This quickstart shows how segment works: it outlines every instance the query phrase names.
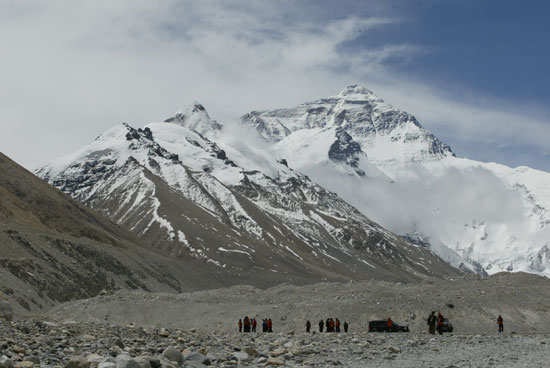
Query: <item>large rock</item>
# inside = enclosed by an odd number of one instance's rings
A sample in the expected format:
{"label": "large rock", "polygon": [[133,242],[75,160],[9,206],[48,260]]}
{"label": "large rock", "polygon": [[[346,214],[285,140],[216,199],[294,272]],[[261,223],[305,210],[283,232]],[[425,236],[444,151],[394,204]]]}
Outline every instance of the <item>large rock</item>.
{"label": "large rock", "polygon": [[182,353],[176,348],[172,346],[166,348],[163,353],[162,356],[171,361],[175,362],[180,365],[183,364],[184,360]]}
{"label": "large rock", "polygon": [[24,361],[16,363],[15,368],[32,368],[36,365],[33,362],[29,361]]}
{"label": "large rock", "polygon": [[116,368],[116,364],[113,362],[107,361],[105,362],[101,362],[98,366],[98,368]]}
{"label": "large rock", "polygon": [[234,352],[233,355],[239,361],[245,361],[249,360],[249,355],[245,352]]}
{"label": "large rock", "polygon": [[279,348],[270,352],[270,355],[273,357],[277,357],[283,355],[287,353],[287,349],[285,348]]}
{"label": "large rock", "polygon": [[260,355],[258,351],[255,349],[251,347],[247,347],[243,350],[251,357],[258,357]]}
{"label": "large rock", "polygon": [[65,368],[90,368],[90,362],[88,362],[86,358],[82,356],[73,356],[65,366]]}
{"label": "large rock", "polygon": [[96,354],[91,354],[87,356],[86,359],[90,364],[90,368],[98,368],[99,364],[105,359],[100,355]]}
{"label": "large rock", "polygon": [[[191,366],[201,366],[206,363],[211,363],[211,359],[198,352],[194,352],[186,356],[185,360],[185,364]],[[248,358],[248,354],[245,354],[247,358]],[[239,359],[236,357],[234,357],[234,359]]]}
{"label": "large rock", "polygon": [[9,302],[3,298],[2,299],[2,295],[0,295],[0,319],[4,319],[8,321],[11,321],[13,317],[13,310]]}
{"label": "large rock", "polygon": [[39,357],[32,355],[28,355],[30,356],[25,356],[23,359],[23,361],[26,361],[34,363],[35,365],[39,365],[40,364],[40,360]]}
{"label": "large rock", "polygon": [[388,349],[390,352],[395,353],[400,353],[401,351],[401,349],[399,347],[389,346]]}
{"label": "large rock", "polygon": [[267,360],[266,365],[271,366],[281,366],[285,364],[283,360],[279,358],[269,357]]}
{"label": "large rock", "polygon": [[133,358],[128,355],[122,354],[124,355],[120,355],[115,358],[116,364],[116,368],[140,368],[140,366]]}
{"label": "large rock", "polygon": [[176,368],[180,366],[178,364],[163,357],[160,358],[161,367],[164,368]]}
{"label": "large rock", "polygon": [[137,362],[140,367],[141,368],[152,368],[150,361],[151,358],[147,356],[139,356],[141,357],[136,357],[134,360]]}
{"label": "large rock", "polygon": [[0,368],[13,368],[14,366],[14,365],[13,361],[8,358],[8,357],[3,355],[3,356],[0,357]]}

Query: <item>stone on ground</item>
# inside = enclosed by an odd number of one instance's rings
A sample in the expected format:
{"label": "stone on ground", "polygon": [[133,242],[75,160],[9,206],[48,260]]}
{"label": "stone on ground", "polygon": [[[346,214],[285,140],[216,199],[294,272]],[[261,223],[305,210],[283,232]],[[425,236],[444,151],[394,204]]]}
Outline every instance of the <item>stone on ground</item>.
{"label": "stone on ground", "polygon": [[184,358],[182,354],[176,347],[172,346],[170,346],[164,350],[162,355],[167,359],[181,365],[184,361]]}
{"label": "stone on ground", "polygon": [[281,366],[285,364],[283,359],[273,357],[269,357],[267,360],[266,364],[269,366]]}
{"label": "stone on ground", "polygon": [[86,358],[82,356],[75,356],[71,357],[67,364],[66,363],[65,368],[90,368],[90,362],[88,362]]}

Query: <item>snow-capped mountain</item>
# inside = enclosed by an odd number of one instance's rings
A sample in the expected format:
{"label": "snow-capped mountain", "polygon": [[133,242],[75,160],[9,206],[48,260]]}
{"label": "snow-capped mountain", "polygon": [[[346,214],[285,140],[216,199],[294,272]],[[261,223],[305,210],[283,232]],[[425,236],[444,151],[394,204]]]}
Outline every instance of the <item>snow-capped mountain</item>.
{"label": "snow-capped mountain", "polygon": [[[411,280],[428,275],[453,276],[458,272],[423,247],[416,246],[380,227],[335,194],[326,190],[301,173],[290,168],[285,160],[277,160],[268,150],[246,143],[246,132],[237,136],[221,124],[211,119],[203,106],[195,102],[162,122],[151,123],[142,129],[136,129],[127,124],[117,125],[101,135],[80,151],[49,163],[36,171],[39,176],[73,197],[104,213],[115,222],[132,231],[157,248],[173,256],[216,266],[227,275],[230,284],[248,282],[262,287],[283,281],[302,283],[325,279],[336,280],[372,277],[391,280]],[[349,138],[349,134],[342,130],[332,155],[346,163],[357,173],[386,176],[369,163],[364,154]]]}
{"label": "snow-capped mountain", "polygon": [[335,192],[372,219],[394,232],[401,234],[420,245],[428,246],[452,264],[479,272],[524,271],[550,275],[550,174],[525,167],[511,168],[494,163],[486,163],[455,157],[450,147],[421,126],[413,116],[390,105],[365,88],[353,84],[335,96],[305,103],[293,108],[248,113],[240,119],[243,124],[254,128],[278,157],[286,159],[290,167],[307,175],[324,187]]}

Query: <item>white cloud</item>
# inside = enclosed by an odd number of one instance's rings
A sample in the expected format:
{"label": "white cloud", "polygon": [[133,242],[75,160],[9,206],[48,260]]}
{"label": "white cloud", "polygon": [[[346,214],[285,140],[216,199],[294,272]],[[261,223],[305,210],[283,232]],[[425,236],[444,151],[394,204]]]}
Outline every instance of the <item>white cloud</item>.
{"label": "white cloud", "polygon": [[[368,18],[318,19],[303,16],[307,11],[293,11],[301,6],[300,2],[140,1],[74,2],[69,1],[3,2],[0,6],[0,44],[5,45],[0,65],[0,121],[2,132],[0,143],[3,151],[25,165],[52,158],[77,149],[114,124],[125,121],[137,126],[162,119],[189,101],[197,100],[204,104],[214,118],[223,121],[234,118],[251,110],[291,106],[301,102],[334,94],[348,84],[363,83],[393,104],[410,110],[429,128],[445,130],[452,126],[463,139],[479,135],[480,127],[473,121],[481,121],[489,140],[497,138],[506,142],[520,138],[547,149],[540,134],[546,132],[545,125],[535,118],[526,119],[516,110],[504,113],[476,102],[460,103],[450,94],[446,97],[418,81],[414,83],[388,68],[387,61],[406,60],[430,51],[421,45],[385,44],[375,49],[351,48],[346,44],[372,29],[397,23],[399,19],[376,16]],[[508,134],[498,125],[503,120],[510,130]]]}

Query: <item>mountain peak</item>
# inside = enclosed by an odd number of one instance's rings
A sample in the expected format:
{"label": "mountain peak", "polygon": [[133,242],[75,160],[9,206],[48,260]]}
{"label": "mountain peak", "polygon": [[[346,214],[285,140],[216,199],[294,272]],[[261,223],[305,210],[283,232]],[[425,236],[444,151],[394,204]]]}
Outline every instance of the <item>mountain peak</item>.
{"label": "mountain peak", "polygon": [[204,135],[209,132],[220,130],[222,125],[214,120],[211,119],[207,111],[203,105],[195,101],[185,106],[179,110],[171,117],[165,120],[166,123],[174,123],[188,128]]}
{"label": "mountain peak", "polygon": [[365,96],[369,96],[371,100],[373,96],[375,99],[379,99],[372,91],[362,86],[357,84],[353,84],[346,87],[336,96],[340,97]]}

